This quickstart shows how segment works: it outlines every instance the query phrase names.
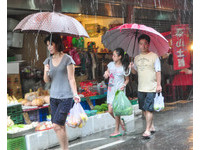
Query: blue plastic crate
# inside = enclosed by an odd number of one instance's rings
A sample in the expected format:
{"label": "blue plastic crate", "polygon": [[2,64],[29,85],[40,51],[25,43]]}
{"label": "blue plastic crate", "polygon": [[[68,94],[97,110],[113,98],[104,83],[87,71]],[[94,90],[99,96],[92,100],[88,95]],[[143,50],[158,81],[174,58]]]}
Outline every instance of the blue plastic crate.
{"label": "blue plastic crate", "polygon": [[40,122],[47,121],[48,109],[49,108],[42,108],[44,109],[39,109],[39,120]]}
{"label": "blue plastic crate", "polygon": [[[88,101],[81,101],[81,104],[84,110],[91,110],[87,102]],[[96,105],[95,102],[95,100],[91,100],[91,101],[94,107]]]}

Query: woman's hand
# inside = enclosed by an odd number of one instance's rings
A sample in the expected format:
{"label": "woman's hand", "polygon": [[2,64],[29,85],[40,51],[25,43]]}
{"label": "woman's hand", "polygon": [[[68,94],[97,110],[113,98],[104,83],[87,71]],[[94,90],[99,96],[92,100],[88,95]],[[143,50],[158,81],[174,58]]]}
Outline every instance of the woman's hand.
{"label": "woman's hand", "polygon": [[45,72],[49,72],[50,71],[50,67],[49,64],[46,64],[44,70],[45,68]]}
{"label": "woman's hand", "polygon": [[127,84],[123,84],[121,88],[119,89],[123,91],[125,89],[126,85]]}
{"label": "woman's hand", "polygon": [[110,75],[109,71],[107,71],[109,70],[105,71],[104,76],[103,74],[104,78],[106,78],[107,79]]}
{"label": "woman's hand", "polygon": [[80,99],[79,95],[75,95],[73,98],[75,102],[76,103],[80,103],[81,101],[81,97]]}

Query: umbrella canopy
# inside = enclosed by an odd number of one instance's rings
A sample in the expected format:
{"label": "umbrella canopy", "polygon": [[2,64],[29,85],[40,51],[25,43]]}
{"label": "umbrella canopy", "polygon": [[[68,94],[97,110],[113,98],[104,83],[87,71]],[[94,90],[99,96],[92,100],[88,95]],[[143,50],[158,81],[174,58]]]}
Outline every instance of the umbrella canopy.
{"label": "umbrella canopy", "polygon": [[102,37],[102,42],[106,48],[111,49],[109,50],[114,50],[119,47],[123,48],[129,55],[129,56],[134,57],[140,53],[139,48],[138,42],[137,38],[142,34],[146,34],[151,37],[150,43],[149,50],[153,52],[154,52],[160,56],[161,56],[168,52],[169,48],[169,45],[167,40],[158,32],[152,28],[144,25],[136,24],[123,24],[123,25],[115,27],[106,32]]}
{"label": "umbrella canopy", "polygon": [[32,14],[26,17],[15,27],[14,31],[20,30],[21,31],[38,31],[50,33],[55,33],[72,36],[87,37],[89,37],[88,33],[86,31],[80,22],[78,21],[74,18],[60,13],[54,12],[41,12],[33,14]]}

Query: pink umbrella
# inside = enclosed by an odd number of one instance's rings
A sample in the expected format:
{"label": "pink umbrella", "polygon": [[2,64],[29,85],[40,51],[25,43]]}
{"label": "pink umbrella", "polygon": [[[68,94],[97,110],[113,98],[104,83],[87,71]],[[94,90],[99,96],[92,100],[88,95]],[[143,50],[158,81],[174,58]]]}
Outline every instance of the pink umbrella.
{"label": "pink umbrella", "polygon": [[21,31],[39,31],[43,32],[52,33],[65,34],[70,36],[89,37],[88,33],[86,31],[80,22],[78,21],[74,18],[60,13],[54,12],[41,12],[33,14],[32,14],[26,17],[15,27],[14,31],[20,30]]}
{"label": "pink umbrella", "polygon": [[119,47],[123,48],[129,55],[129,56],[134,57],[140,53],[137,38],[142,34],[147,34],[151,39],[149,49],[150,51],[154,52],[160,56],[161,56],[168,52],[169,48],[169,45],[167,40],[158,32],[152,28],[144,25],[137,24],[133,23],[135,24],[124,24],[120,26],[115,27],[106,32],[102,37],[102,42],[106,48],[111,49],[109,50],[114,50]]}

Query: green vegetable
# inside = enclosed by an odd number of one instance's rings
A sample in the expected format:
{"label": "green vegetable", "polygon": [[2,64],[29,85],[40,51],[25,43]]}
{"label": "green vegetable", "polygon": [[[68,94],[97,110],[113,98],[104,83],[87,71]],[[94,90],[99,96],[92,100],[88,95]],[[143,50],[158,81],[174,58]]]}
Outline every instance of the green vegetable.
{"label": "green vegetable", "polygon": [[94,108],[94,110],[97,110],[97,112],[101,112],[101,106],[100,105],[96,105]]}
{"label": "green vegetable", "polygon": [[131,115],[133,113],[133,109],[131,104],[130,102],[123,91],[119,90],[115,93],[115,97],[113,103],[113,111],[115,116],[122,116]]}

